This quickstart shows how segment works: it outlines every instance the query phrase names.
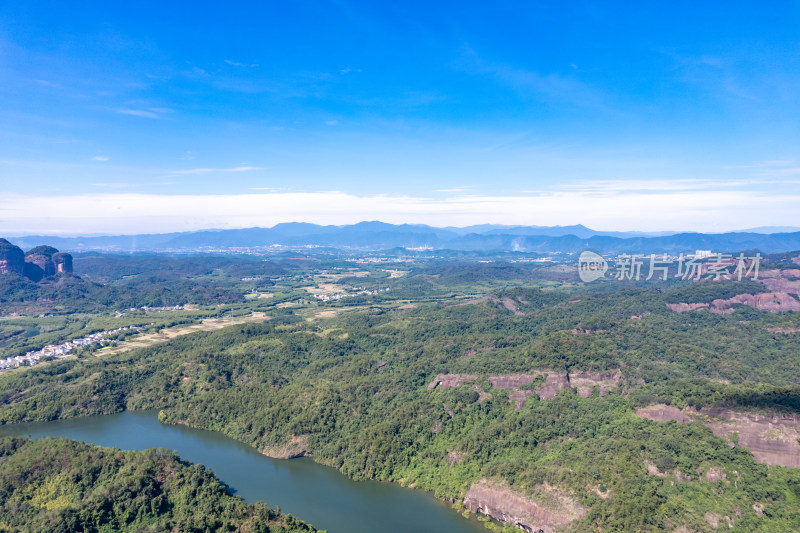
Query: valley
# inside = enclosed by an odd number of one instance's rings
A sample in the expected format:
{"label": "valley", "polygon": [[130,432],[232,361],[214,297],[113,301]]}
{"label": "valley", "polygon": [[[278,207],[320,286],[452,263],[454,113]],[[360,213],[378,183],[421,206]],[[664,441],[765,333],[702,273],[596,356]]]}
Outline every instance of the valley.
{"label": "valley", "polygon": [[[770,290],[762,281],[607,281],[577,284],[568,264],[433,259],[357,264],[318,255],[301,260],[179,256],[146,263],[133,256],[75,256],[75,274],[23,290],[46,292],[50,299],[4,297],[2,327],[36,334],[11,338],[3,353],[13,354],[48,339],[82,336],[96,327],[142,327],[106,344],[84,347],[73,356],[0,374],[0,422],[10,428],[19,423],[155,410],[162,424],[216,431],[262,454],[277,457],[305,456],[353,479],[372,479],[427,490],[465,516],[480,518],[488,529],[517,528],[549,531],[713,529],[711,522],[731,523],[741,531],[792,531],[800,524],[796,438],[800,391],[795,370],[800,314],[751,304],[741,296]],[[96,298],[69,299],[77,291],[98,295],[121,290],[141,307],[99,306]],[[767,257],[774,279],[794,280],[794,263]],[[731,301],[723,314],[698,305],[687,311],[674,305]],[[313,295],[360,292],[351,297],[323,300]],[[41,316],[19,316],[29,301]],[[790,284],[784,288],[789,298],[798,298]],[[62,294],[47,283],[71,289]]]}

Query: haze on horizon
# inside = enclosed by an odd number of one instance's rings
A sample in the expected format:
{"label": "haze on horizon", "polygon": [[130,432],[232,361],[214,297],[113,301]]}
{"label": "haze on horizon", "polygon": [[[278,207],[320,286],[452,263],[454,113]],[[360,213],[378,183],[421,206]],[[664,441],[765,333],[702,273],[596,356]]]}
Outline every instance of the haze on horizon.
{"label": "haze on horizon", "polygon": [[123,5],[104,3],[4,3],[0,13],[0,234],[130,234],[260,226],[295,221],[342,225],[366,220],[451,226],[490,223],[516,225],[583,225],[603,231],[725,231],[764,226],[797,226],[800,201],[800,2],[788,2],[762,9],[750,3],[648,5],[592,2],[491,5],[475,2],[405,3],[394,5],[341,1],[204,7],[200,10],[151,2]]}

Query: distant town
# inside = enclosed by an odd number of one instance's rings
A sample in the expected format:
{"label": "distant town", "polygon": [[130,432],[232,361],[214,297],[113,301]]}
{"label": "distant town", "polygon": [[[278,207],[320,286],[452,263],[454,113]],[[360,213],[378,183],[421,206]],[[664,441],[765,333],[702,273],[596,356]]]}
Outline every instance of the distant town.
{"label": "distant town", "polygon": [[315,294],[314,297],[320,300],[325,301],[336,300],[344,298],[349,298],[361,295],[376,295],[380,293],[389,292],[391,288],[385,288],[374,290],[357,290],[361,288],[354,288],[358,291],[354,293],[346,293],[324,294]]}

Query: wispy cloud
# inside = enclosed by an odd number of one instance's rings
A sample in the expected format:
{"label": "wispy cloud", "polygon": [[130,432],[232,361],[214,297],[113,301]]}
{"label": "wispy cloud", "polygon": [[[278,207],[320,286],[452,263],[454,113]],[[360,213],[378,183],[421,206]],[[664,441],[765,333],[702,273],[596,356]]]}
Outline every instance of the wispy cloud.
{"label": "wispy cloud", "polygon": [[753,185],[752,180],[721,180],[699,179],[673,179],[669,180],[661,179],[649,180],[587,180],[566,184],[560,184],[553,189],[571,192],[602,193],[607,194],[620,194],[636,192],[662,193],[680,191],[694,191],[728,189],[734,187],[744,187]]}
{"label": "wispy cloud", "polygon": [[490,75],[499,82],[524,96],[560,103],[567,103],[580,107],[589,107],[610,110],[609,97],[601,91],[579,80],[577,76],[578,71],[575,66],[571,64],[571,74],[567,75],[551,72],[544,73],[532,70],[520,68],[510,65],[486,60],[470,47],[465,45],[459,65],[467,71],[476,74]]}
{"label": "wispy cloud", "polygon": [[[800,163],[794,160],[788,159],[776,159],[761,161],[752,164],[727,166],[726,169],[744,169],[752,171],[753,175],[760,178],[783,178],[787,177],[800,176]],[[791,183],[790,181],[785,183]]]}
{"label": "wispy cloud", "polygon": [[95,156],[91,159],[94,161],[108,161],[110,158],[107,156],[97,155],[99,156]]}
{"label": "wispy cloud", "polygon": [[122,108],[114,109],[117,113],[153,119],[162,119],[164,114],[172,113],[174,111],[168,108],[152,107],[144,109]]}
{"label": "wispy cloud", "polygon": [[225,62],[226,63],[233,66],[240,67],[254,68],[260,66],[257,64],[249,64],[237,62],[230,60],[226,59]]}
{"label": "wispy cloud", "polygon": [[119,189],[138,187],[141,185],[134,183],[93,183],[92,185],[96,187],[112,188]]}
{"label": "wispy cloud", "polygon": [[35,80],[38,84],[49,87],[58,89],[62,89],[65,88],[61,84],[47,80],[40,79],[36,80]]}
{"label": "wispy cloud", "polygon": [[238,166],[240,167],[224,168],[200,168],[177,170],[171,172],[171,174],[177,174],[181,175],[190,174],[201,174],[219,172],[244,172],[258,170],[262,170],[262,167],[248,166]]}
{"label": "wispy cloud", "polygon": [[463,193],[468,191],[473,187],[471,186],[463,186],[459,187],[440,189],[436,189],[435,192],[444,193]]}

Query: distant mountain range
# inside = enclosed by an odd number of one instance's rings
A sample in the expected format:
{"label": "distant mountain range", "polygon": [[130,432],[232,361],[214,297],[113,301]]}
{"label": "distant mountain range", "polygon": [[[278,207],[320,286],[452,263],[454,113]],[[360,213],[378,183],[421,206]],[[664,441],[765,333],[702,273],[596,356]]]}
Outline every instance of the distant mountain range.
{"label": "distant mountain range", "polygon": [[12,237],[8,240],[25,249],[44,243],[71,252],[96,250],[120,252],[159,251],[199,251],[265,248],[272,246],[301,247],[305,246],[360,250],[383,250],[396,248],[453,250],[483,252],[499,252],[510,251],[534,253],[575,252],[588,247],[602,252],[661,253],[693,252],[698,249],[716,252],[733,252],[747,250],[759,250],[765,254],[800,250],[800,228],[757,228],[753,230],[715,234],[662,232],[658,233],[632,232],[600,232],[581,225],[565,226],[522,226],[478,225],[461,228],[406,224],[397,225],[372,221],[340,226],[324,226],[307,223],[283,223],[270,228],[255,228],[155,234],[73,237],[41,236]]}

